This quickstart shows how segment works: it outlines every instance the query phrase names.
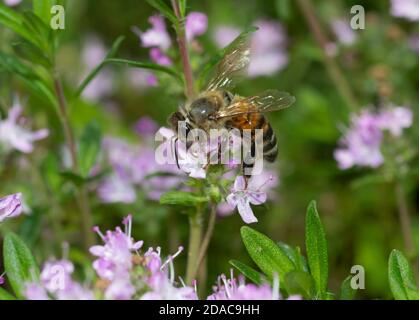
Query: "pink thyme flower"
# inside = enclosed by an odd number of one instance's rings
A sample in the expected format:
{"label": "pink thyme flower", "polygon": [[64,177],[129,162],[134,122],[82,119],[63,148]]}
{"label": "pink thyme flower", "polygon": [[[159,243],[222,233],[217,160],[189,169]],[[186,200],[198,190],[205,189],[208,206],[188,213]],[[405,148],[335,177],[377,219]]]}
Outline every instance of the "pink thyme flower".
{"label": "pink thyme flower", "polygon": [[268,75],[272,75],[281,70],[288,64],[288,55],[285,49],[286,45],[286,35],[283,27],[279,22],[268,20],[255,21],[255,25],[259,27],[259,29],[252,38],[251,43],[251,59],[248,72],[250,77],[254,77]]}
{"label": "pink thyme flower", "polygon": [[413,123],[413,114],[411,110],[405,107],[391,107],[386,110],[379,115],[378,120],[379,124],[378,124],[380,128],[385,130],[389,130],[393,136],[398,137],[402,134],[403,129],[411,127]]}
{"label": "pink thyme flower", "polygon": [[267,193],[261,190],[269,180],[264,182],[262,185],[256,185],[252,177],[249,181],[246,189],[244,176],[238,176],[234,182],[234,186],[232,191],[227,197],[227,202],[231,205],[238,208],[239,213],[245,223],[254,223],[258,221],[253,212],[250,204],[256,205],[260,205],[266,202],[267,198]]}
{"label": "pink thyme flower", "polygon": [[101,278],[112,281],[117,278],[117,274],[126,274],[131,269],[132,265],[131,257],[132,253],[140,249],[143,245],[143,241],[139,241],[135,242],[131,236],[132,219],[131,216],[124,220],[125,228],[125,233],[118,226],[115,231],[107,231],[105,236],[100,232],[99,228],[95,227],[94,231],[99,234],[104,242],[104,245],[96,245],[91,247],[90,250],[91,254],[98,257],[93,263],[93,267]]}
{"label": "pink thyme flower", "polygon": [[101,182],[97,190],[99,197],[103,203],[134,203],[136,199],[136,192],[134,186],[124,171],[120,170],[116,170],[112,173]]}
{"label": "pink thyme flower", "polygon": [[9,6],[13,7],[11,6],[16,6],[22,2],[22,0],[4,0],[5,5]]}
{"label": "pink thyme flower", "polygon": [[341,169],[347,169],[355,165],[375,168],[379,166],[383,163],[384,159],[380,149],[382,138],[382,132],[378,125],[377,117],[369,111],[365,111],[358,115],[352,116],[352,126],[341,140],[342,147],[335,151],[334,155]]}
{"label": "pink thyme flower", "polygon": [[18,193],[10,195],[0,198],[0,223],[7,219],[19,216],[22,212],[23,207],[21,197],[21,193]]}
{"label": "pink thyme flower", "polygon": [[171,45],[171,40],[169,35],[166,29],[166,25],[164,19],[161,15],[153,15],[148,20],[152,27],[149,29],[143,32],[139,29],[134,26],[133,31],[139,36],[142,46],[148,48],[153,47],[157,47],[163,50],[167,50]]}
{"label": "pink thyme flower", "polygon": [[24,153],[31,153],[34,148],[33,143],[36,141],[41,140],[47,137],[49,133],[48,129],[43,129],[36,131],[32,132],[20,125],[21,120],[26,120],[20,117],[22,112],[22,108],[17,100],[14,104],[8,114],[8,118],[1,120],[0,118],[0,146],[2,146],[7,150],[14,149]]}
{"label": "pink thyme flower", "polygon": [[162,263],[160,247],[155,250],[150,247],[144,256],[147,262],[146,266],[151,275],[147,277],[146,282],[151,290],[142,296],[140,300],[197,300],[196,289],[186,286],[182,281],[182,286],[178,287],[175,285],[173,261],[183,250],[183,247],[179,247],[178,251],[173,255],[168,257],[166,261]]}
{"label": "pink thyme flower", "polygon": [[134,127],[134,129],[140,136],[144,136],[148,137],[151,136],[155,137],[154,136],[158,129],[158,125],[157,124],[152,118],[145,116],[139,119],[136,123]]}
{"label": "pink thyme flower", "polygon": [[185,26],[186,37],[188,41],[192,41],[195,37],[202,35],[207,31],[208,25],[208,20],[207,16],[203,13],[199,12],[191,12],[187,15],[186,19]]}
{"label": "pink thyme flower", "polygon": [[411,21],[418,21],[419,19],[419,0],[391,0],[391,14],[396,17],[399,17],[404,18]]}
{"label": "pink thyme flower", "polygon": [[384,162],[384,158],[381,149],[383,138],[383,132],[388,131],[392,136],[397,137],[401,135],[403,129],[410,127],[413,122],[413,115],[410,109],[403,107],[393,107],[391,106],[377,114],[371,112],[367,110],[358,115],[353,115],[350,128],[341,140],[341,147],[336,150],[334,154],[340,169],[347,169],[354,166],[359,166],[376,168]]}
{"label": "pink thyme flower", "polygon": [[163,52],[160,48],[155,47],[150,49],[150,57],[152,61],[163,66],[168,66],[172,65],[172,60],[165,54]]}
{"label": "pink thyme flower", "polygon": [[[276,200],[277,196],[275,189],[279,184],[279,177],[276,171],[272,170],[262,170],[264,171],[260,174],[252,176],[253,184],[256,185],[261,185],[260,191],[267,193],[268,198],[272,200]],[[222,217],[228,216],[234,213],[236,206],[228,202],[223,202],[218,205],[217,210],[218,215]],[[228,171],[223,177],[223,179],[230,179],[230,177],[235,171]]]}
{"label": "pink thyme flower", "polygon": [[28,300],[48,300],[52,298],[58,300],[93,300],[93,293],[72,280],[71,276],[74,270],[73,264],[67,260],[59,260],[57,261],[48,261],[43,267],[41,274],[39,283],[36,282],[26,283],[25,296]]}
{"label": "pink thyme flower", "polygon": [[353,44],[356,40],[357,36],[353,29],[351,28],[350,23],[350,22],[344,19],[336,19],[331,22],[331,26],[333,31],[337,38],[338,42],[345,45],[349,45]]}
{"label": "pink thyme flower", "polygon": [[[282,300],[279,290],[279,280],[277,276],[274,277],[273,288],[268,284],[257,285],[253,284],[246,284],[244,278],[241,274],[238,280],[234,278],[232,270],[230,278],[229,280],[224,274],[218,277],[218,283],[213,288],[214,293],[207,297],[207,300]],[[302,299],[298,296],[290,296],[287,300]]]}

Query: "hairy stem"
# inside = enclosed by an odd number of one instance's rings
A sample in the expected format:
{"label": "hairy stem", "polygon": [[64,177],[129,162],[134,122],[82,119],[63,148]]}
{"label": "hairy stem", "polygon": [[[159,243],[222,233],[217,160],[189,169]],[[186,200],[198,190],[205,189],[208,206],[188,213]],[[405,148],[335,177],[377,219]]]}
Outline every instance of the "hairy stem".
{"label": "hairy stem", "polygon": [[178,0],[172,0],[172,6],[175,14],[178,20],[176,27],[177,39],[179,50],[182,62],[183,71],[185,79],[186,88],[185,89],[185,94],[188,99],[190,99],[195,96],[194,82],[192,70],[190,63],[189,54],[187,46],[185,31],[185,27],[183,19],[181,15],[180,8]]}
{"label": "hairy stem", "polygon": [[356,111],[358,109],[359,105],[348,83],[335,59],[328,54],[326,50],[329,43],[330,43],[322,28],[321,24],[317,17],[316,13],[311,0],[296,0],[319,46],[321,47],[326,68],[329,75],[336,86],[342,97],[352,112]]}
{"label": "hairy stem", "polygon": [[415,254],[415,248],[412,235],[412,227],[405,193],[404,188],[401,182],[397,181],[395,185],[395,193],[397,201],[398,207],[398,211],[401,228],[402,233],[405,247],[407,253],[412,255]]}
{"label": "hairy stem", "polygon": [[[55,93],[57,97],[59,116],[63,129],[67,145],[69,149],[72,162],[72,168],[75,173],[79,173],[79,167],[77,155],[77,151],[73,133],[70,123],[67,111],[67,104],[61,81],[57,72],[53,72]],[[93,225],[92,221],[92,217],[88,200],[87,190],[86,190],[85,186],[80,186],[77,191],[77,201],[82,214],[82,224],[84,240],[84,244],[86,248],[89,248],[94,242],[93,234],[91,230]]]}

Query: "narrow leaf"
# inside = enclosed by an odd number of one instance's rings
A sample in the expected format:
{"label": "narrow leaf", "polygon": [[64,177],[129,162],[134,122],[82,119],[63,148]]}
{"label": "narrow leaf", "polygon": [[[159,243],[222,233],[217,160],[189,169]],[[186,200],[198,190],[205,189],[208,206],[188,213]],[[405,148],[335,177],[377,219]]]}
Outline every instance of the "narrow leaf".
{"label": "narrow leaf", "polygon": [[314,281],[311,275],[305,272],[301,271],[291,271],[285,275],[284,286],[288,294],[297,295],[301,295],[303,298],[308,299],[314,298]]}
{"label": "narrow leaf", "polygon": [[318,296],[321,297],[326,293],[328,277],[328,255],[326,238],[320,218],[316,208],[316,204],[313,200],[308,206],[306,218],[306,245],[309,268],[314,279]]}
{"label": "narrow leaf", "polygon": [[408,261],[401,252],[397,250],[393,250],[390,255],[389,260],[388,270],[389,274],[389,282],[391,290],[395,299],[398,300],[411,300],[418,299],[418,290],[412,269]]}
{"label": "narrow leaf", "polygon": [[351,284],[351,282],[352,276],[349,276],[342,282],[340,290],[340,300],[352,300],[354,299],[356,294],[356,290],[352,289]]}
{"label": "narrow leaf", "polygon": [[193,206],[198,204],[207,202],[209,198],[196,196],[188,192],[176,191],[171,191],[162,195],[160,199],[160,203],[163,204],[177,205],[188,206]]}
{"label": "narrow leaf", "polygon": [[51,105],[56,106],[56,101],[55,96],[52,91],[49,85],[42,79],[28,66],[22,62],[14,56],[7,54],[3,52],[0,52],[0,64],[3,68],[11,73],[19,76],[26,86],[32,90],[32,92],[50,103]]}
{"label": "narrow leaf", "polygon": [[147,0],[148,3],[157,10],[174,24],[177,24],[177,19],[172,10],[166,3],[161,0]]}
{"label": "narrow leaf", "polygon": [[26,39],[31,42],[35,42],[31,35],[25,27],[23,26],[22,21],[22,16],[16,11],[8,7],[2,3],[0,1],[0,24],[13,31],[22,37]]}
{"label": "narrow leaf", "polygon": [[295,269],[293,262],[288,257],[286,253],[270,239],[266,236],[259,232],[246,226],[241,228],[241,236],[244,243],[249,254],[253,260],[269,279],[272,279],[275,273],[279,276],[280,280],[283,280],[284,275]]}
{"label": "narrow leaf", "polygon": [[56,4],[56,0],[33,0],[33,11],[39,18],[43,20],[45,24],[49,24],[49,23],[51,16],[51,7]]}
{"label": "narrow leaf", "polygon": [[0,301],[7,300],[16,300],[16,298],[11,294],[2,288],[0,286]]}
{"label": "narrow leaf", "polygon": [[93,123],[89,123],[86,127],[80,139],[80,144],[78,156],[79,159],[80,173],[82,177],[86,177],[89,175],[90,171],[95,164],[100,150],[101,142],[101,132],[97,125]]}
{"label": "narrow leaf", "polygon": [[8,233],[4,239],[3,250],[5,270],[7,274],[9,282],[18,298],[23,298],[23,293],[25,288],[25,284],[29,282],[36,281],[39,277],[39,270],[35,262],[35,260],[26,244],[14,233]]}
{"label": "narrow leaf", "polygon": [[115,40],[106,56],[104,60],[93,69],[82,82],[78,88],[75,96],[78,97],[81,95],[84,90],[88,85],[99,73],[107,64],[106,60],[115,56],[119,50],[120,47],[125,38],[124,36],[120,36]]}
{"label": "narrow leaf", "polygon": [[179,81],[182,81],[182,79],[175,69],[152,63],[147,63],[130,60],[124,59],[111,58],[113,59],[108,59],[104,62],[109,63],[121,64],[136,68],[147,69],[153,70],[165,73],[170,75]]}
{"label": "narrow leaf", "polygon": [[187,0],[179,0],[180,11],[181,13],[181,17],[184,18],[186,14]]}
{"label": "narrow leaf", "polygon": [[255,284],[260,285],[262,284],[262,275],[251,267],[239,261],[235,260],[230,260],[229,263]]}

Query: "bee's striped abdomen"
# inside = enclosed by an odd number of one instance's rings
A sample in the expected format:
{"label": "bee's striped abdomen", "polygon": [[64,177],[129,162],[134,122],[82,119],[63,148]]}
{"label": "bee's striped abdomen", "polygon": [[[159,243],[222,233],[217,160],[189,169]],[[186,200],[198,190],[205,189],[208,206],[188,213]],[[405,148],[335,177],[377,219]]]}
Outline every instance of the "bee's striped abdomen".
{"label": "bee's striped abdomen", "polygon": [[262,119],[263,123],[260,129],[263,129],[263,155],[265,160],[269,162],[274,162],[276,159],[278,152],[277,144],[277,140],[274,132],[271,126],[264,116],[262,116],[263,120]]}

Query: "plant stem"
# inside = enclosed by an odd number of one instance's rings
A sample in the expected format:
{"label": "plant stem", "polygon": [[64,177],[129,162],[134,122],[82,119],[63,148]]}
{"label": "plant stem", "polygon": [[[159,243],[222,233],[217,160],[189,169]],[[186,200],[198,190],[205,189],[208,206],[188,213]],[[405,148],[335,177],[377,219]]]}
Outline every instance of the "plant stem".
{"label": "plant stem", "polygon": [[190,229],[189,240],[188,255],[186,277],[186,284],[192,284],[193,280],[195,280],[198,269],[198,265],[197,263],[200,246],[202,234],[202,210],[198,209],[196,213],[189,218]]}
{"label": "plant stem", "polygon": [[183,19],[181,15],[180,8],[178,0],[172,0],[172,6],[175,14],[178,20],[176,27],[177,39],[179,50],[182,62],[183,70],[184,75],[186,84],[185,93],[187,99],[192,99],[195,95],[194,83],[192,69],[190,63],[189,54],[187,46],[185,31],[185,27]]}
{"label": "plant stem", "polygon": [[403,185],[400,181],[397,181],[395,185],[395,194],[397,199],[399,219],[400,221],[401,229],[404,241],[405,248],[408,254],[413,255],[415,254],[415,248],[412,235],[412,228],[411,221],[408,209],[406,197]]}
{"label": "plant stem", "polygon": [[209,218],[207,230],[202,241],[198,258],[197,265],[197,266],[198,271],[206,255],[209,244],[212,237],[215,225],[217,208],[215,204],[211,204],[211,210]]}
{"label": "plant stem", "polygon": [[[203,222],[202,224],[203,214],[202,205],[198,205],[196,212],[189,217],[189,241],[187,262],[186,279],[186,284],[192,284],[194,279],[195,281],[198,270],[198,257],[201,245],[202,232]],[[187,100],[191,100],[195,95],[194,82],[187,44],[185,30],[184,19],[182,16],[178,0],[172,0],[172,7],[177,19],[175,26],[179,51],[182,62],[183,72],[185,80],[185,95]],[[199,188],[201,193],[203,188]]]}
{"label": "plant stem", "polygon": [[328,73],[341,95],[352,112],[354,112],[358,109],[359,105],[346,79],[334,58],[327,53],[326,49],[329,43],[330,43],[322,28],[317,16],[311,0],[296,0],[318,44],[322,50],[325,65]]}
{"label": "plant stem", "polygon": [[[53,75],[55,92],[57,97],[59,116],[63,129],[66,141],[69,149],[72,162],[72,168],[75,173],[79,173],[79,167],[77,155],[77,151],[73,133],[70,123],[67,111],[67,104],[61,81],[57,72],[54,70]],[[84,242],[85,249],[87,249],[95,243],[91,229],[93,225],[92,221],[92,217],[88,200],[88,195],[85,186],[82,186],[77,189],[77,201],[82,214],[82,223]]]}

